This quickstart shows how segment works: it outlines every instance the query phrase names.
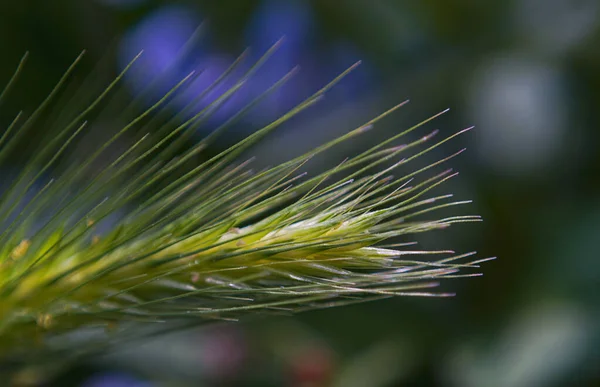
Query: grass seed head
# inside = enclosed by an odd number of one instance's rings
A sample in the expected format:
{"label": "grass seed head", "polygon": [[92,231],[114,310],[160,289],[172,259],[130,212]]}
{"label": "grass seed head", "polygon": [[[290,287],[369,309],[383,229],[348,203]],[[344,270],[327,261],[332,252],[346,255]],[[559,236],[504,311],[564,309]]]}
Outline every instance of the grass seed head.
{"label": "grass seed head", "polygon": [[[141,110],[137,100],[126,106],[110,104],[122,97],[121,74],[97,95],[83,98],[87,103],[62,112],[40,150],[31,154],[22,171],[9,185],[0,198],[0,352],[6,357],[36,343],[45,350],[74,352],[72,332],[102,326],[101,343],[111,343],[110,337],[132,337],[148,332],[138,327],[166,321],[201,323],[217,319],[230,320],[250,314],[292,312],[331,307],[394,296],[449,296],[431,290],[441,279],[461,276],[462,270],[479,267],[471,254],[458,255],[449,250],[435,251],[415,250],[410,243],[396,243],[418,233],[445,228],[454,223],[480,221],[478,216],[430,217],[439,209],[466,204],[452,199],[451,195],[430,196],[430,191],[455,175],[449,170],[426,178],[421,177],[458,154],[454,154],[402,176],[393,178],[390,173],[448,142],[463,131],[432,143],[437,131],[400,146],[394,145],[439,115],[434,116],[311,178],[301,173],[306,161],[364,133],[406,102],[401,103],[346,134],[292,160],[258,172],[250,171],[251,161],[239,161],[242,153],[296,114],[312,106],[353,67],[287,113],[224,151],[195,162],[214,138],[213,134],[181,153],[173,152],[199,124],[242,85],[254,68],[207,108],[193,115],[193,104],[174,116],[168,112],[174,97],[194,78],[192,73],[149,107]],[[81,59],[80,55],[37,110],[25,118],[19,113],[0,139],[0,162],[48,111]],[[121,129],[84,158],[63,169],[57,168],[59,161],[72,150],[91,122],[113,115],[116,105]],[[136,133],[144,133],[116,156],[110,152],[111,146]],[[23,69],[23,60],[0,98],[6,96]],[[99,161],[111,160],[98,170]],[[214,133],[226,131],[227,123]]]}

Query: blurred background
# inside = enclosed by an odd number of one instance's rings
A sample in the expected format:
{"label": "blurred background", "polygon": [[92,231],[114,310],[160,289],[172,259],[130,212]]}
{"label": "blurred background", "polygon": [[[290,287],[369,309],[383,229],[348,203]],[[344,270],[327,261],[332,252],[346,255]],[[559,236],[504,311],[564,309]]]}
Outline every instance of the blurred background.
{"label": "blurred background", "polygon": [[[125,77],[126,90],[134,98],[151,78],[162,77],[169,86],[194,69],[203,70],[181,99],[182,106],[218,78],[248,46],[247,63],[253,63],[283,35],[286,41],[242,89],[196,131],[199,140],[298,64],[301,72],[238,122],[230,133],[214,145],[216,151],[276,118],[359,60],[363,62],[317,106],[290,121],[253,150],[260,163],[270,166],[340,135],[407,98],[412,101],[360,140],[327,154],[333,163],[447,108],[452,108],[417,135],[439,128],[444,136],[474,124],[477,129],[442,147],[432,161],[466,146],[469,150],[450,163],[462,174],[445,188],[461,199],[475,199],[468,212],[483,215],[484,222],[419,236],[420,244],[499,257],[483,267],[484,277],[444,283],[444,289],[459,294],[452,299],[392,299],[287,317],[262,318],[238,324],[220,324],[117,348],[101,358],[87,359],[58,376],[49,386],[120,387],[180,386],[456,386],[465,387],[600,386],[600,121],[600,3],[596,0],[452,0],[360,1],[229,0],[211,1],[105,0],[0,1],[0,83],[6,82],[25,50],[31,53],[23,78],[28,82],[9,103],[29,109],[39,103],[82,49],[88,50],[77,74],[83,77],[98,66],[114,76],[143,48],[142,62]],[[231,84],[224,84],[203,97],[206,106]],[[0,115],[2,126],[10,117]],[[235,72],[249,69],[244,63]],[[18,158],[9,166],[19,168]]]}

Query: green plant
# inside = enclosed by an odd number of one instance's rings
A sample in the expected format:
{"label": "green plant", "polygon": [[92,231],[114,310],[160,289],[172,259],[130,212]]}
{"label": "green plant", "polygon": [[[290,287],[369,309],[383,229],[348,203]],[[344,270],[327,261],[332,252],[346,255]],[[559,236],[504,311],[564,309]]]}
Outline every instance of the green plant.
{"label": "green plant", "polygon": [[[195,77],[192,73],[149,108],[136,114],[92,154],[62,169],[55,167],[71,149],[76,149],[77,138],[102,109],[121,109],[123,118],[139,109],[138,99],[123,108],[115,95],[122,73],[93,99],[76,98],[66,106],[84,106],[77,111],[60,109],[52,105],[79,61],[80,55],[42,104],[25,120],[19,112],[0,139],[0,163],[4,160],[43,117],[44,126],[52,117],[60,128],[28,161],[0,198],[0,293],[0,354],[4,359],[31,358],[36,351],[75,354],[94,348],[89,342],[106,344],[149,332],[139,328],[164,321],[198,323],[261,313],[294,312],[401,295],[447,296],[429,291],[440,279],[477,275],[458,271],[477,267],[483,260],[471,260],[472,253],[456,255],[451,251],[410,250],[410,243],[394,243],[394,238],[447,227],[454,223],[478,221],[479,216],[456,216],[433,220],[424,218],[436,209],[468,203],[450,201],[451,195],[428,197],[429,191],[455,175],[450,169],[413,184],[413,178],[434,169],[460,152],[394,180],[389,173],[440,146],[464,131],[427,146],[435,132],[400,147],[394,143],[436,117],[436,115],[309,179],[300,173],[306,161],[360,135],[401,106],[397,106],[344,135],[305,154],[269,169],[255,172],[247,168],[251,161],[239,161],[241,154],[294,115],[316,103],[351,68],[288,113],[230,148],[196,162],[212,140],[272,90],[285,82],[292,72],[203,140],[182,152],[181,147],[207,116],[236,92],[258,67],[253,67],[229,90],[203,111],[186,119],[194,104],[174,115],[169,111],[173,97]],[[124,151],[112,157],[110,149],[127,134],[146,132]],[[25,57],[0,96],[0,104],[14,85],[24,65]],[[413,257],[428,254],[445,256],[431,261],[419,261]],[[75,332],[92,331],[94,340],[83,340]],[[97,225],[109,225],[108,231],[99,233]],[[225,73],[210,89],[229,75]]]}

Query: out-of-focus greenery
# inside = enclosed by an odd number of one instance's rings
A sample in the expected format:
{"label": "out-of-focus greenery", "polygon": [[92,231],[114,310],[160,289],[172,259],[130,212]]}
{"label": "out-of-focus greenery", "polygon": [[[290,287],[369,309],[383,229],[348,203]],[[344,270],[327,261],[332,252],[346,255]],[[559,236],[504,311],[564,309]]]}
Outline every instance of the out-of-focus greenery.
{"label": "out-of-focus greenery", "polygon": [[[305,116],[255,149],[264,164],[276,163],[340,133],[344,128],[409,97],[412,103],[386,129],[388,134],[450,106],[453,110],[434,124],[447,133],[474,123],[477,131],[463,140],[470,150],[455,165],[463,177],[451,187],[458,196],[475,198],[476,211],[485,218],[484,224],[431,235],[419,241],[425,247],[451,246],[458,251],[477,249],[482,256],[498,255],[499,259],[486,267],[484,278],[444,285],[459,295],[452,300],[395,299],[286,317],[219,326],[128,347],[97,360],[79,365],[54,381],[57,386],[223,385],[450,386],[595,386],[600,378],[599,275],[600,271],[600,156],[597,111],[600,101],[600,5],[597,1],[542,0],[488,1],[450,0],[404,1],[177,1],[189,20],[208,21],[202,41],[211,43],[199,56],[235,56],[247,45],[268,45],[268,32],[289,34],[289,51],[282,54],[300,62],[307,81],[330,77],[344,68],[325,69],[339,47],[351,47],[347,65],[358,55],[365,67],[356,73],[357,84],[342,91],[326,108]],[[20,106],[35,107],[81,48],[89,50],[85,65],[92,69],[97,63],[117,73],[124,42],[148,18],[174,3],[157,1],[93,0],[30,1],[0,2],[0,79],[6,79],[25,50],[31,51],[27,75],[32,88],[16,90]],[[343,148],[332,160],[348,155],[353,149]],[[274,28],[262,34],[260,25]],[[15,157],[14,168],[22,161]]]}

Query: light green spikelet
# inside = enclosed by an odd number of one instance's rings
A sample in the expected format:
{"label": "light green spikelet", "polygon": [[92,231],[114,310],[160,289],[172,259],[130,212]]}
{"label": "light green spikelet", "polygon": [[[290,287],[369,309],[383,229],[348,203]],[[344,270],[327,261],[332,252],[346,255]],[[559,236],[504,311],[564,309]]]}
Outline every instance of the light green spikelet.
{"label": "light green spikelet", "polygon": [[[453,223],[479,221],[479,216],[457,216],[439,219],[427,217],[437,209],[468,203],[451,201],[451,195],[429,197],[429,191],[455,175],[450,170],[420,178],[458,153],[394,180],[389,173],[449,141],[462,131],[428,146],[435,132],[400,147],[393,144],[437,116],[422,122],[310,179],[300,173],[307,160],[365,132],[382,119],[406,103],[402,103],[350,132],[299,157],[257,173],[248,168],[252,160],[240,161],[241,154],[291,117],[314,104],[354,66],[292,110],[233,146],[190,167],[214,137],[214,133],[182,153],[174,152],[182,141],[188,139],[197,126],[244,83],[255,67],[205,110],[185,120],[193,105],[179,114],[170,115],[172,97],[195,77],[191,73],[151,107],[131,117],[123,113],[122,128],[90,155],[62,169],[54,167],[76,146],[78,139],[95,120],[110,113],[111,101],[118,100],[122,74],[70,118],[51,114],[57,126],[38,153],[32,153],[19,175],[10,181],[0,199],[0,354],[4,358],[31,348],[73,351],[73,331],[99,329],[106,333],[105,339],[140,333],[149,323],[189,321],[193,324],[220,319],[236,319],[248,314],[292,312],[353,303],[399,295],[424,296],[448,296],[430,291],[440,279],[476,275],[458,270],[476,268],[482,260],[472,260],[472,253],[457,255],[450,251],[415,251],[411,243],[396,243],[395,238],[447,227]],[[48,112],[81,57],[80,55],[42,105],[25,119],[19,113],[0,139],[0,162]],[[111,156],[111,146],[132,133],[142,133],[126,150]],[[22,70],[24,59],[0,96],[0,105]],[[139,108],[135,101],[121,109],[129,113]],[[220,133],[238,118],[238,114],[215,132]],[[293,75],[294,70],[273,87],[277,87]],[[434,259],[418,260],[421,255],[433,255]],[[253,106],[254,101],[240,111],[241,115]],[[98,169],[99,161],[110,159]]]}

